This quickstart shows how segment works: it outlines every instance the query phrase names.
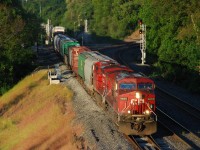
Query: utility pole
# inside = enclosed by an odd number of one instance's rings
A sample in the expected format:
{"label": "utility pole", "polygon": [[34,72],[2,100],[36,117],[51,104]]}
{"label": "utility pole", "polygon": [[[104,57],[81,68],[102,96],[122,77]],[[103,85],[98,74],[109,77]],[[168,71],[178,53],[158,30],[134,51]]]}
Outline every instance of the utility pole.
{"label": "utility pole", "polygon": [[42,10],[41,6],[41,2],[40,2],[39,6],[40,18],[41,16],[41,12]]}
{"label": "utility pole", "polygon": [[88,33],[88,20],[86,19],[84,20],[85,24],[84,32],[87,33]]}
{"label": "utility pole", "polygon": [[51,31],[52,27],[50,19],[47,20],[46,28],[47,40],[46,38],[45,44],[48,45],[50,43],[51,39]]}
{"label": "utility pole", "polygon": [[142,64],[143,66],[146,61],[146,25],[142,23],[142,20],[139,20],[140,30],[139,29],[140,37],[140,49],[142,54],[141,61],[142,59]]}
{"label": "utility pole", "polygon": [[76,35],[75,34],[75,24],[76,22],[74,20],[74,39]]}

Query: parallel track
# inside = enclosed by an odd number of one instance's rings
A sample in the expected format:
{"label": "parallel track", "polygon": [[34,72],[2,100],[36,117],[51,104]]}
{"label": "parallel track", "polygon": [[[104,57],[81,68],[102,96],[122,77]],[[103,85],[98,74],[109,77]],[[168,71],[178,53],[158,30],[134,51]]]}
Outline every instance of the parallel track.
{"label": "parallel track", "polygon": [[[160,125],[161,123],[163,125],[175,135],[172,136],[176,137],[176,140],[182,143],[187,147],[190,148],[199,149],[200,147],[193,141],[195,140],[200,141],[198,133],[195,133],[191,131],[187,128],[182,125],[173,119],[163,112],[158,108],[157,109],[157,113],[158,113],[166,116],[164,117],[162,116],[161,118],[168,118],[163,120],[166,120],[164,121],[160,121]],[[182,109],[194,117],[198,120],[200,120],[200,112],[198,109],[191,105],[176,97],[170,93],[167,92],[163,89],[159,87],[158,88],[159,92],[166,96],[167,96],[172,98],[168,98],[172,104]],[[131,45],[126,46],[128,47],[122,47],[115,52],[115,59],[121,63],[127,66],[129,66],[129,65],[122,57],[125,49],[128,50],[128,49],[130,50],[131,49]],[[183,132],[190,134],[190,136],[188,137],[182,134]],[[143,149],[137,144],[135,144],[135,147],[137,147],[138,145],[138,149]],[[163,122],[167,122],[170,124],[165,123]],[[170,121],[171,123],[171,124],[169,123]],[[132,141],[137,141],[135,140],[134,140]],[[192,138],[189,137],[194,137]],[[159,118],[161,117],[157,117]],[[172,125],[174,126],[171,126]]]}
{"label": "parallel track", "polygon": [[199,113],[200,115],[200,110],[188,103],[173,95],[160,87],[157,87],[157,88],[160,94],[161,92],[163,96],[163,94],[166,96],[171,97],[167,99],[169,100],[169,101],[178,107],[184,110],[191,115],[196,118],[200,123],[200,117]]}
{"label": "parallel track", "polygon": [[200,140],[198,136],[197,136],[187,128],[183,125],[179,123],[175,120],[169,116],[157,107],[156,111],[156,115],[157,113],[159,120],[158,118],[159,123],[167,129],[178,137],[180,142],[182,142],[185,146],[186,142],[188,147],[192,147],[194,149],[198,149],[200,148],[198,144],[194,142],[194,138],[197,142],[198,141]]}

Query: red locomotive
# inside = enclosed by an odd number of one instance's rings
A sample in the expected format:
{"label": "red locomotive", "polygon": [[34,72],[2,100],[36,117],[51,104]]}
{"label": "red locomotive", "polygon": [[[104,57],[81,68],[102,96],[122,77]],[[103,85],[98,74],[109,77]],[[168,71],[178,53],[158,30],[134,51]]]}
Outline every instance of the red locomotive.
{"label": "red locomotive", "polygon": [[[114,60],[108,57],[97,52],[81,46],[72,46],[68,48],[68,52],[65,56],[61,53],[62,57],[67,57],[67,64],[71,67],[73,72],[81,79],[88,91],[95,95],[100,100],[102,105],[107,109],[108,113],[114,121],[118,127],[120,131],[128,135],[149,135],[155,133],[157,130],[157,117],[155,113],[155,95],[154,90],[155,86],[152,80],[137,73],[135,73],[129,68],[125,66],[121,65]],[[54,45],[56,49],[63,46]],[[62,43],[62,41],[56,41],[57,44]],[[63,37],[58,40],[64,39]],[[56,50],[59,52],[61,50]]]}
{"label": "red locomotive", "polygon": [[107,107],[111,108],[112,117],[118,126],[120,131],[128,135],[149,135],[156,132],[156,116],[154,112],[155,110],[155,102],[154,85],[153,81],[134,72],[128,68],[124,66],[118,64],[114,64],[110,62],[98,62],[94,64],[93,81],[94,91],[101,95],[103,104],[107,105]]}

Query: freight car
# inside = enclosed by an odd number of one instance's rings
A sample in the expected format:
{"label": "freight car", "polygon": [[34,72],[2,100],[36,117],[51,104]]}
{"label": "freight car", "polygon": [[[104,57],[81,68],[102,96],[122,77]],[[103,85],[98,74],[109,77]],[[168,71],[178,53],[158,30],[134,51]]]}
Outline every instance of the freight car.
{"label": "freight car", "polygon": [[52,28],[52,37],[53,37],[57,34],[59,33],[64,34],[65,32],[65,27],[60,26],[56,26]]}
{"label": "freight car", "polygon": [[63,58],[65,63],[68,65],[69,61],[68,59],[69,57],[69,48],[72,47],[76,46],[80,46],[80,45],[77,40],[74,39],[62,34],[58,34],[56,35],[55,35],[53,43],[54,44],[54,48]]}
{"label": "freight car", "polygon": [[[64,59],[66,63],[72,70],[82,82],[90,93],[95,96],[97,100],[99,100],[118,127],[120,131],[128,135],[149,135],[155,133],[157,129],[157,117],[155,113],[155,95],[154,90],[155,86],[152,80],[139,74],[134,72],[129,68],[120,64],[114,60],[110,58],[95,51],[92,51],[86,47],[80,46],[76,41],[72,40],[68,37],[63,35],[58,35],[54,37],[54,45],[55,50],[59,52]],[[69,46],[63,46],[68,42],[72,42],[76,42]]]}

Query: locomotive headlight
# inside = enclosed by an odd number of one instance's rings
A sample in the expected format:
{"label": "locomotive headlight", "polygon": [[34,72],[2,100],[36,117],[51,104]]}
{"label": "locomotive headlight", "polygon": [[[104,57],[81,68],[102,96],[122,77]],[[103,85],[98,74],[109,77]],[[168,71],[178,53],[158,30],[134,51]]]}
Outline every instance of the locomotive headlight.
{"label": "locomotive headlight", "polygon": [[137,92],[136,93],[136,98],[138,99],[142,98],[142,97],[141,93]]}
{"label": "locomotive headlight", "polygon": [[132,113],[130,112],[132,111],[128,110],[128,114]]}
{"label": "locomotive headlight", "polygon": [[150,110],[145,110],[144,114],[147,115],[151,114],[150,113]]}

